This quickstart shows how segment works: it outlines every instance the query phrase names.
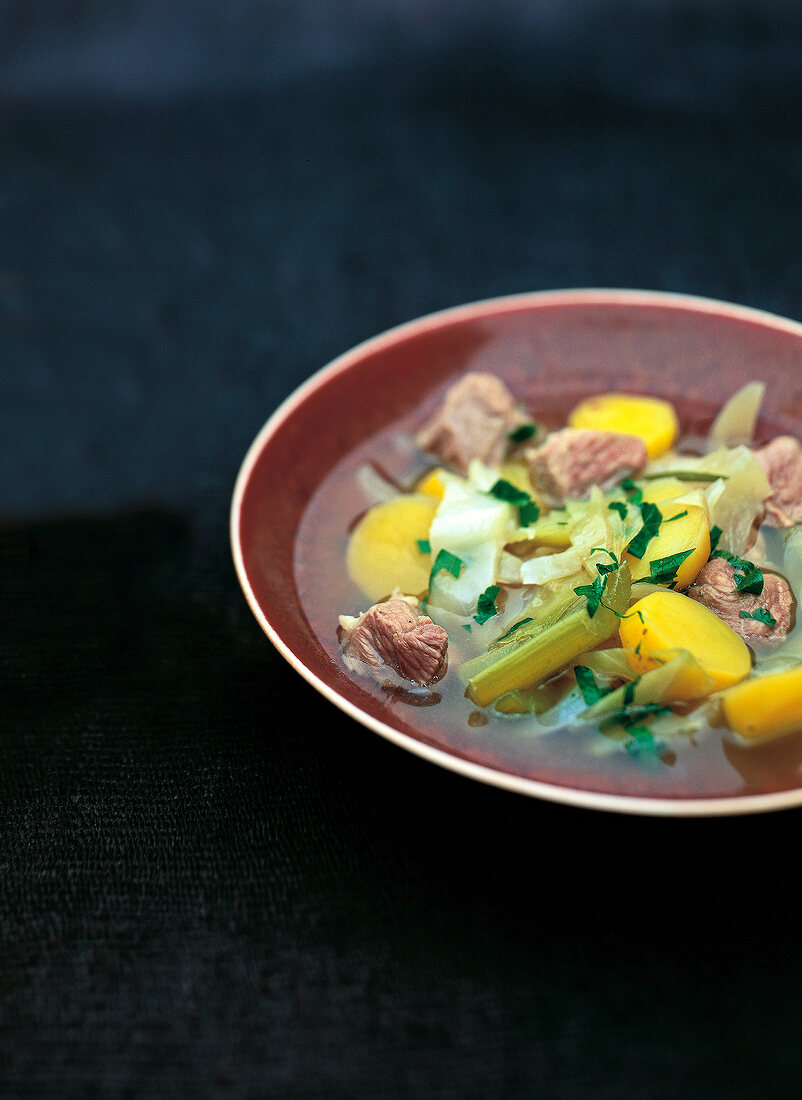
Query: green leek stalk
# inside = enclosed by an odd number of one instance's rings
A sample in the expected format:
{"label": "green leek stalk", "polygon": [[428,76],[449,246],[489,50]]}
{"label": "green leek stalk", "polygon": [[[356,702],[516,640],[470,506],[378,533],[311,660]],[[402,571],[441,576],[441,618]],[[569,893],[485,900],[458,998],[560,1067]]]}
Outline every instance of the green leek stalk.
{"label": "green leek stalk", "polygon": [[591,616],[585,600],[561,618],[534,636],[530,636],[519,644],[506,646],[496,651],[498,658],[469,677],[467,693],[478,706],[486,706],[507,692],[536,685],[551,677],[584,652],[597,646],[617,631],[619,617],[627,611],[631,581],[629,567],[625,564],[609,575],[601,602]]}

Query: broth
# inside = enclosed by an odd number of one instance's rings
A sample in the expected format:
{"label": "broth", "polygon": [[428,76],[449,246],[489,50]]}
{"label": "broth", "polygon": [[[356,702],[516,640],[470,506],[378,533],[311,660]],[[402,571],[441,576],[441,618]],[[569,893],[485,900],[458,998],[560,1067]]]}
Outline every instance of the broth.
{"label": "broth", "polygon": [[[295,547],[295,574],[302,605],[312,631],[332,661],[380,707],[384,721],[428,745],[494,769],[548,783],[601,792],[650,797],[723,797],[774,792],[802,783],[802,731],[762,745],[742,747],[725,731],[705,725],[692,736],[671,738],[670,751],[659,757],[635,759],[590,724],[545,727],[535,715],[499,716],[489,708],[480,711],[466,695],[455,668],[468,653],[464,642],[452,635],[449,647],[449,670],[431,689],[406,692],[382,687],[365,677],[355,677],[346,671],[337,636],[338,616],[365,611],[370,602],[348,577],[345,564],[349,530],[372,503],[359,483],[359,470],[371,463],[402,489],[408,489],[433,462],[414,445],[413,434],[422,417],[417,410],[366,439],[332,468],[312,496],[300,522]],[[673,401],[689,440],[704,431],[715,411]],[[573,404],[576,394],[567,394],[555,401],[552,427],[564,422],[563,410]],[[769,560],[776,560],[781,537],[775,529],[765,528]]]}

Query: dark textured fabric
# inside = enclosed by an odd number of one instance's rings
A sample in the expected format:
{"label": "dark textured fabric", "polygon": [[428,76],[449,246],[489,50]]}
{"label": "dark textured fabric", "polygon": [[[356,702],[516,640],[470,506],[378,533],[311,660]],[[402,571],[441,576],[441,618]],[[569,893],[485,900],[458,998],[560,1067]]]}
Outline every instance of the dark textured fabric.
{"label": "dark textured fabric", "polygon": [[561,808],[486,788],[411,757],[343,717],[290,670],[259,631],[233,578],[226,516],[236,470],[248,444],[279,400],[336,353],[390,325],[447,305],[510,292],[573,285],[661,288],[720,297],[802,318],[801,24],[793,4],[531,5],[425,4],[394,2],[381,19],[365,5],[259,9],[254,5],[56,5],[0,5],[0,584],[0,820],[0,1094],[4,1097],[566,1097],[788,1097],[799,1094],[802,948],[796,904],[798,812],[710,822],[626,818]]}

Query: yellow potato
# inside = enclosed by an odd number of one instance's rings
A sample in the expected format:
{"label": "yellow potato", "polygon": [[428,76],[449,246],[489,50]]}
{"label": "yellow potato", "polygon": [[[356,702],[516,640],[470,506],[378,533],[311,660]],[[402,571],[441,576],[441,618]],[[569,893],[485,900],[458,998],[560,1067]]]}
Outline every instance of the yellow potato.
{"label": "yellow potato", "polygon": [[638,436],[644,440],[649,458],[657,457],[670,449],[677,437],[678,423],[675,411],[670,403],[656,398],[615,393],[610,393],[589,398],[583,401],[571,412],[568,423],[571,427],[618,432]]}
{"label": "yellow potato", "polygon": [[705,508],[687,503],[668,503],[661,504],[660,509],[663,518],[657,534],[646,546],[643,557],[639,559],[628,553],[623,556],[630,566],[633,582],[651,578],[651,563],[691,549],[691,553],[676,569],[676,588],[686,589],[693,581],[710,556],[710,539],[708,514]]}
{"label": "yellow potato", "polygon": [[396,588],[408,595],[416,595],[427,590],[432,556],[418,547],[418,540],[427,540],[431,523],[437,508],[437,501],[431,497],[419,495],[404,495],[373,506],[360,521],[353,531],[348,544],[346,561],[349,577],[373,601],[389,595]]}
{"label": "yellow potato", "polygon": [[[648,595],[635,603],[620,624],[620,636],[622,645],[634,651],[629,660],[634,671],[640,674],[658,666],[680,650],[688,651],[710,678],[707,691],[716,691],[738,683],[748,675],[752,667],[751,654],[745,643],[736,633],[705,606],[676,591],[666,590]],[[686,690],[697,691],[692,678]]]}
{"label": "yellow potato", "polygon": [[750,742],[772,737],[802,729],[802,665],[788,670],[752,678],[728,690],[722,697],[722,709],[727,725],[745,740]]}
{"label": "yellow potato", "polygon": [[677,478],[672,476],[651,481],[644,481],[639,484],[642,490],[642,500],[653,503],[657,503],[675,498],[684,494],[688,490],[688,486]]}
{"label": "yellow potato", "polygon": [[436,468],[427,472],[418,484],[416,488],[417,493],[432,497],[439,501],[443,498],[445,489],[440,475],[444,472],[442,468]]}
{"label": "yellow potato", "polygon": [[528,467],[522,462],[503,462],[499,469],[499,477],[509,482],[519,489],[534,497],[536,494],[531,479]]}

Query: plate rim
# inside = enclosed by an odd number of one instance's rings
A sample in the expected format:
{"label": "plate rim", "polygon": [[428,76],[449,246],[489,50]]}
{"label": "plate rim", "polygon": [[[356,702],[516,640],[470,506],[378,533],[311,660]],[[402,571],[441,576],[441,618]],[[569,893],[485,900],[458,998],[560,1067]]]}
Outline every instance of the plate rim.
{"label": "plate rim", "polygon": [[310,395],[364,356],[387,345],[445,323],[513,311],[530,306],[602,304],[652,306],[694,311],[754,322],[802,338],[802,323],[769,311],[709,297],[671,291],[593,287],[543,290],[492,297],[440,309],[394,326],[356,344],[314,372],[279,404],[253,439],[243,459],[234,484],[229,515],[229,541],[237,578],[254,617],[278,652],[317,692],[355,721],[412,754],[462,776],[499,788],[542,800],[578,808],[661,817],[716,817],[741,815],[794,808],[802,804],[802,785],[791,790],[765,794],[691,798],[646,797],[585,790],[525,777],[477,763],[422,742],[369,715],[321,679],[294,653],[262,610],[253,592],[244,562],[241,535],[242,505],[250,477],[267,442]]}

